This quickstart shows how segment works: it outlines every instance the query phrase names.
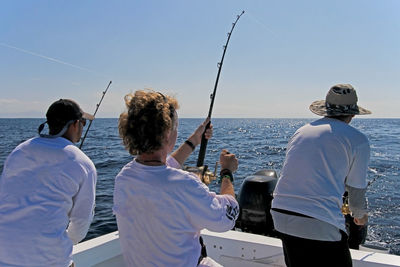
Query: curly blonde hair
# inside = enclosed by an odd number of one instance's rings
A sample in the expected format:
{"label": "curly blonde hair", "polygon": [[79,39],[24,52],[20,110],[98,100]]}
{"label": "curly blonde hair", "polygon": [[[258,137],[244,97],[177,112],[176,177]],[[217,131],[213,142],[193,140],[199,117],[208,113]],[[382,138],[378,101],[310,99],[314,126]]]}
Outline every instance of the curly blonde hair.
{"label": "curly blonde hair", "polygon": [[173,128],[176,119],[175,112],[179,107],[176,99],[162,94],[149,89],[145,90],[139,90],[132,94],[127,94],[124,98],[127,109],[128,110],[120,114],[118,127],[120,136],[126,149],[133,155],[137,155],[143,153],[151,153],[161,148],[165,135]]}

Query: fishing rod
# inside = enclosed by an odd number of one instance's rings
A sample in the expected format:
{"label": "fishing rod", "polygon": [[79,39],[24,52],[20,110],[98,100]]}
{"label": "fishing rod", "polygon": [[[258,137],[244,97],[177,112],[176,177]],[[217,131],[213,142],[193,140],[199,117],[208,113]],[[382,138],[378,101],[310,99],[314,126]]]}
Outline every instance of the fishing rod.
{"label": "fishing rod", "polygon": [[[105,90],[104,92],[103,90],[102,96],[99,102],[96,106],[95,112],[94,112],[93,116],[95,116],[101,104],[104,97],[110,86],[112,82],[111,80]],[[81,149],[86,138],[88,132],[91,126],[93,121],[91,119],[90,122],[84,135],[84,137],[83,137],[79,147]]]}
{"label": "fishing rod", "polygon": [[[343,198],[342,213],[345,215],[350,214],[349,202],[349,198],[348,193],[346,190],[343,196]],[[373,184],[376,180],[378,177],[382,177],[382,174],[378,174],[378,172],[373,169],[368,167],[368,170],[372,172],[375,176],[372,180],[367,183],[367,188]]]}
{"label": "fishing rod", "polygon": [[376,179],[383,176],[383,174],[380,174],[375,170],[371,168],[368,168],[368,170],[372,172],[373,174],[374,172],[374,178],[370,181],[368,182],[367,187],[368,187],[376,181]]}
{"label": "fishing rod", "polygon": [[[227,48],[233,31],[236,25],[236,24],[240,18],[244,13],[244,11],[243,10],[239,16],[238,14],[235,21],[232,25],[231,31],[227,33],[227,39],[226,43],[223,47],[223,52],[221,60],[217,65],[218,66],[218,70],[216,79],[213,92],[210,96],[211,100],[208,116],[211,119],[212,112],[214,104],[215,97],[221,71]],[[197,167],[199,167],[203,166],[208,141],[205,137],[205,132],[204,132],[202,136],[202,137],[198,158],[197,163]],[[210,128],[211,120],[210,120],[207,125],[205,131]]]}

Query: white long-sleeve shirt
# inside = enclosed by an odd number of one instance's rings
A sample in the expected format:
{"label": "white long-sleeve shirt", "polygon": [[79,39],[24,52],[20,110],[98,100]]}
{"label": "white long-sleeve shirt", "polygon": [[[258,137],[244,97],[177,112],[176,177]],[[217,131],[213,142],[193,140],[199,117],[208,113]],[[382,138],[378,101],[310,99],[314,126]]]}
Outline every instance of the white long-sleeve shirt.
{"label": "white long-sleeve shirt", "polygon": [[47,266],[69,266],[72,259],[72,247],[85,237],[93,217],[95,194],[95,188],[97,176],[95,167],[91,160],[70,141],[62,137],[53,139],[37,137],[26,141],[16,147],[6,160],[0,182],[0,266],[28,266],[32,267]]}
{"label": "white long-sleeve shirt", "polygon": [[280,232],[304,238],[319,240],[334,241],[341,238],[339,230],[346,231],[344,217],[341,212],[342,197],[346,187],[352,188],[349,193],[350,208],[356,217],[362,217],[367,211],[365,205],[365,194],[367,170],[370,156],[370,148],[368,139],[364,134],[344,122],[331,118],[324,117],[302,127],[295,132],[288,145],[285,161],[280,178],[275,189],[272,204],[272,208],[291,211],[312,217],[307,218],[272,212],[275,228]]}
{"label": "white long-sleeve shirt", "polygon": [[199,240],[200,230],[205,228],[217,232],[227,231],[233,228],[238,215],[239,209],[237,201],[231,195],[219,195],[209,191],[208,187],[201,182],[196,175],[177,169],[180,165],[169,156],[166,166],[145,166],[133,160],[124,167],[118,175],[115,182],[114,201],[113,211],[116,215],[123,255],[127,266],[196,266],[200,255],[200,245]]}

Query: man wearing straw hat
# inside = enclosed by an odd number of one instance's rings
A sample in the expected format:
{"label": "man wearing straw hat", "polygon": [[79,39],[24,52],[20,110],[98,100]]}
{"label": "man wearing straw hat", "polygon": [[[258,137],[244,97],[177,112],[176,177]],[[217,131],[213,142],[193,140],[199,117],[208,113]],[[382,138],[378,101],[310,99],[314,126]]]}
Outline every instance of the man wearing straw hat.
{"label": "man wearing straw hat", "polygon": [[[28,140],[17,146],[8,157],[4,165],[3,172],[0,179],[0,266],[4,267],[13,266],[33,266],[37,267],[54,266],[66,267],[72,265],[72,252],[73,246],[85,237],[93,217],[95,196],[95,188],[97,176],[94,164],[74,143],[78,143],[87,119],[94,120],[93,116],[84,112],[75,101],[67,99],[61,99],[54,102],[48,109],[46,115],[47,121],[39,126],[39,136]],[[46,122],[49,127],[49,134],[41,134]]]}
{"label": "man wearing straw hat", "polygon": [[356,225],[366,225],[368,221],[367,206],[365,195],[367,184],[366,177],[370,154],[369,142],[366,136],[348,124],[355,115],[371,114],[371,112],[358,106],[356,92],[350,84],[337,84],[330,88],[326,96],[326,100],[316,101],[310,105],[310,110],[314,113],[324,117],[308,124],[297,130],[289,142],[281,175],[274,192],[274,196],[271,213],[273,217],[275,229],[279,232],[283,245],[286,266],[353,266],[348,245],[344,217],[341,212],[342,196],[346,190],[349,194],[349,205]]}

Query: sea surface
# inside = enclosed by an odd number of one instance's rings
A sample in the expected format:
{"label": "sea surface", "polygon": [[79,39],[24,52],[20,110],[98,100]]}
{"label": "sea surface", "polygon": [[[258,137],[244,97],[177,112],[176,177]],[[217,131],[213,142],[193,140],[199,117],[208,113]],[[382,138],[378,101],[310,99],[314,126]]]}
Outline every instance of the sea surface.
{"label": "sea surface", "polygon": [[[365,133],[369,138],[371,145],[371,159],[367,178],[371,183],[367,191],[370,212],[367,242],[376,245],[383,246],[390,249],[390,253],[400,255],[400,153],[400,119],[354,119],[350,124]],[[279,175],[284,159],[287,142],[296,129],[312,119],[213,119],[214,131],[214,136],[208,143],[205,165],[214,166],[218,159],[220,150],[226,148],[239,157],[239,168],[235,176],[235,190],[237,194],[245,177],[261,169],[275,169]],[[118,134],[117,119],[95,119],[91,127],[82,149],[92,160],[96,166],[98,175],[95,217],[86,239],[90,239],[117,230],[115,217],[112,213],[112,202],[114,179],[121,168],[133,158],[124,148]],[[4,162],[8,154],[20,143],[32,137],[37,136],[37,128],[45,119],[0,119],[0,171],[2,171]],[[182,143],[196,128],[203,121],[199,119],[180,119],[177,145]],[[198,147],[184,165],[195,166],[198,154]],[[213,182],[210,186],[211,190],[219,191]]]}

